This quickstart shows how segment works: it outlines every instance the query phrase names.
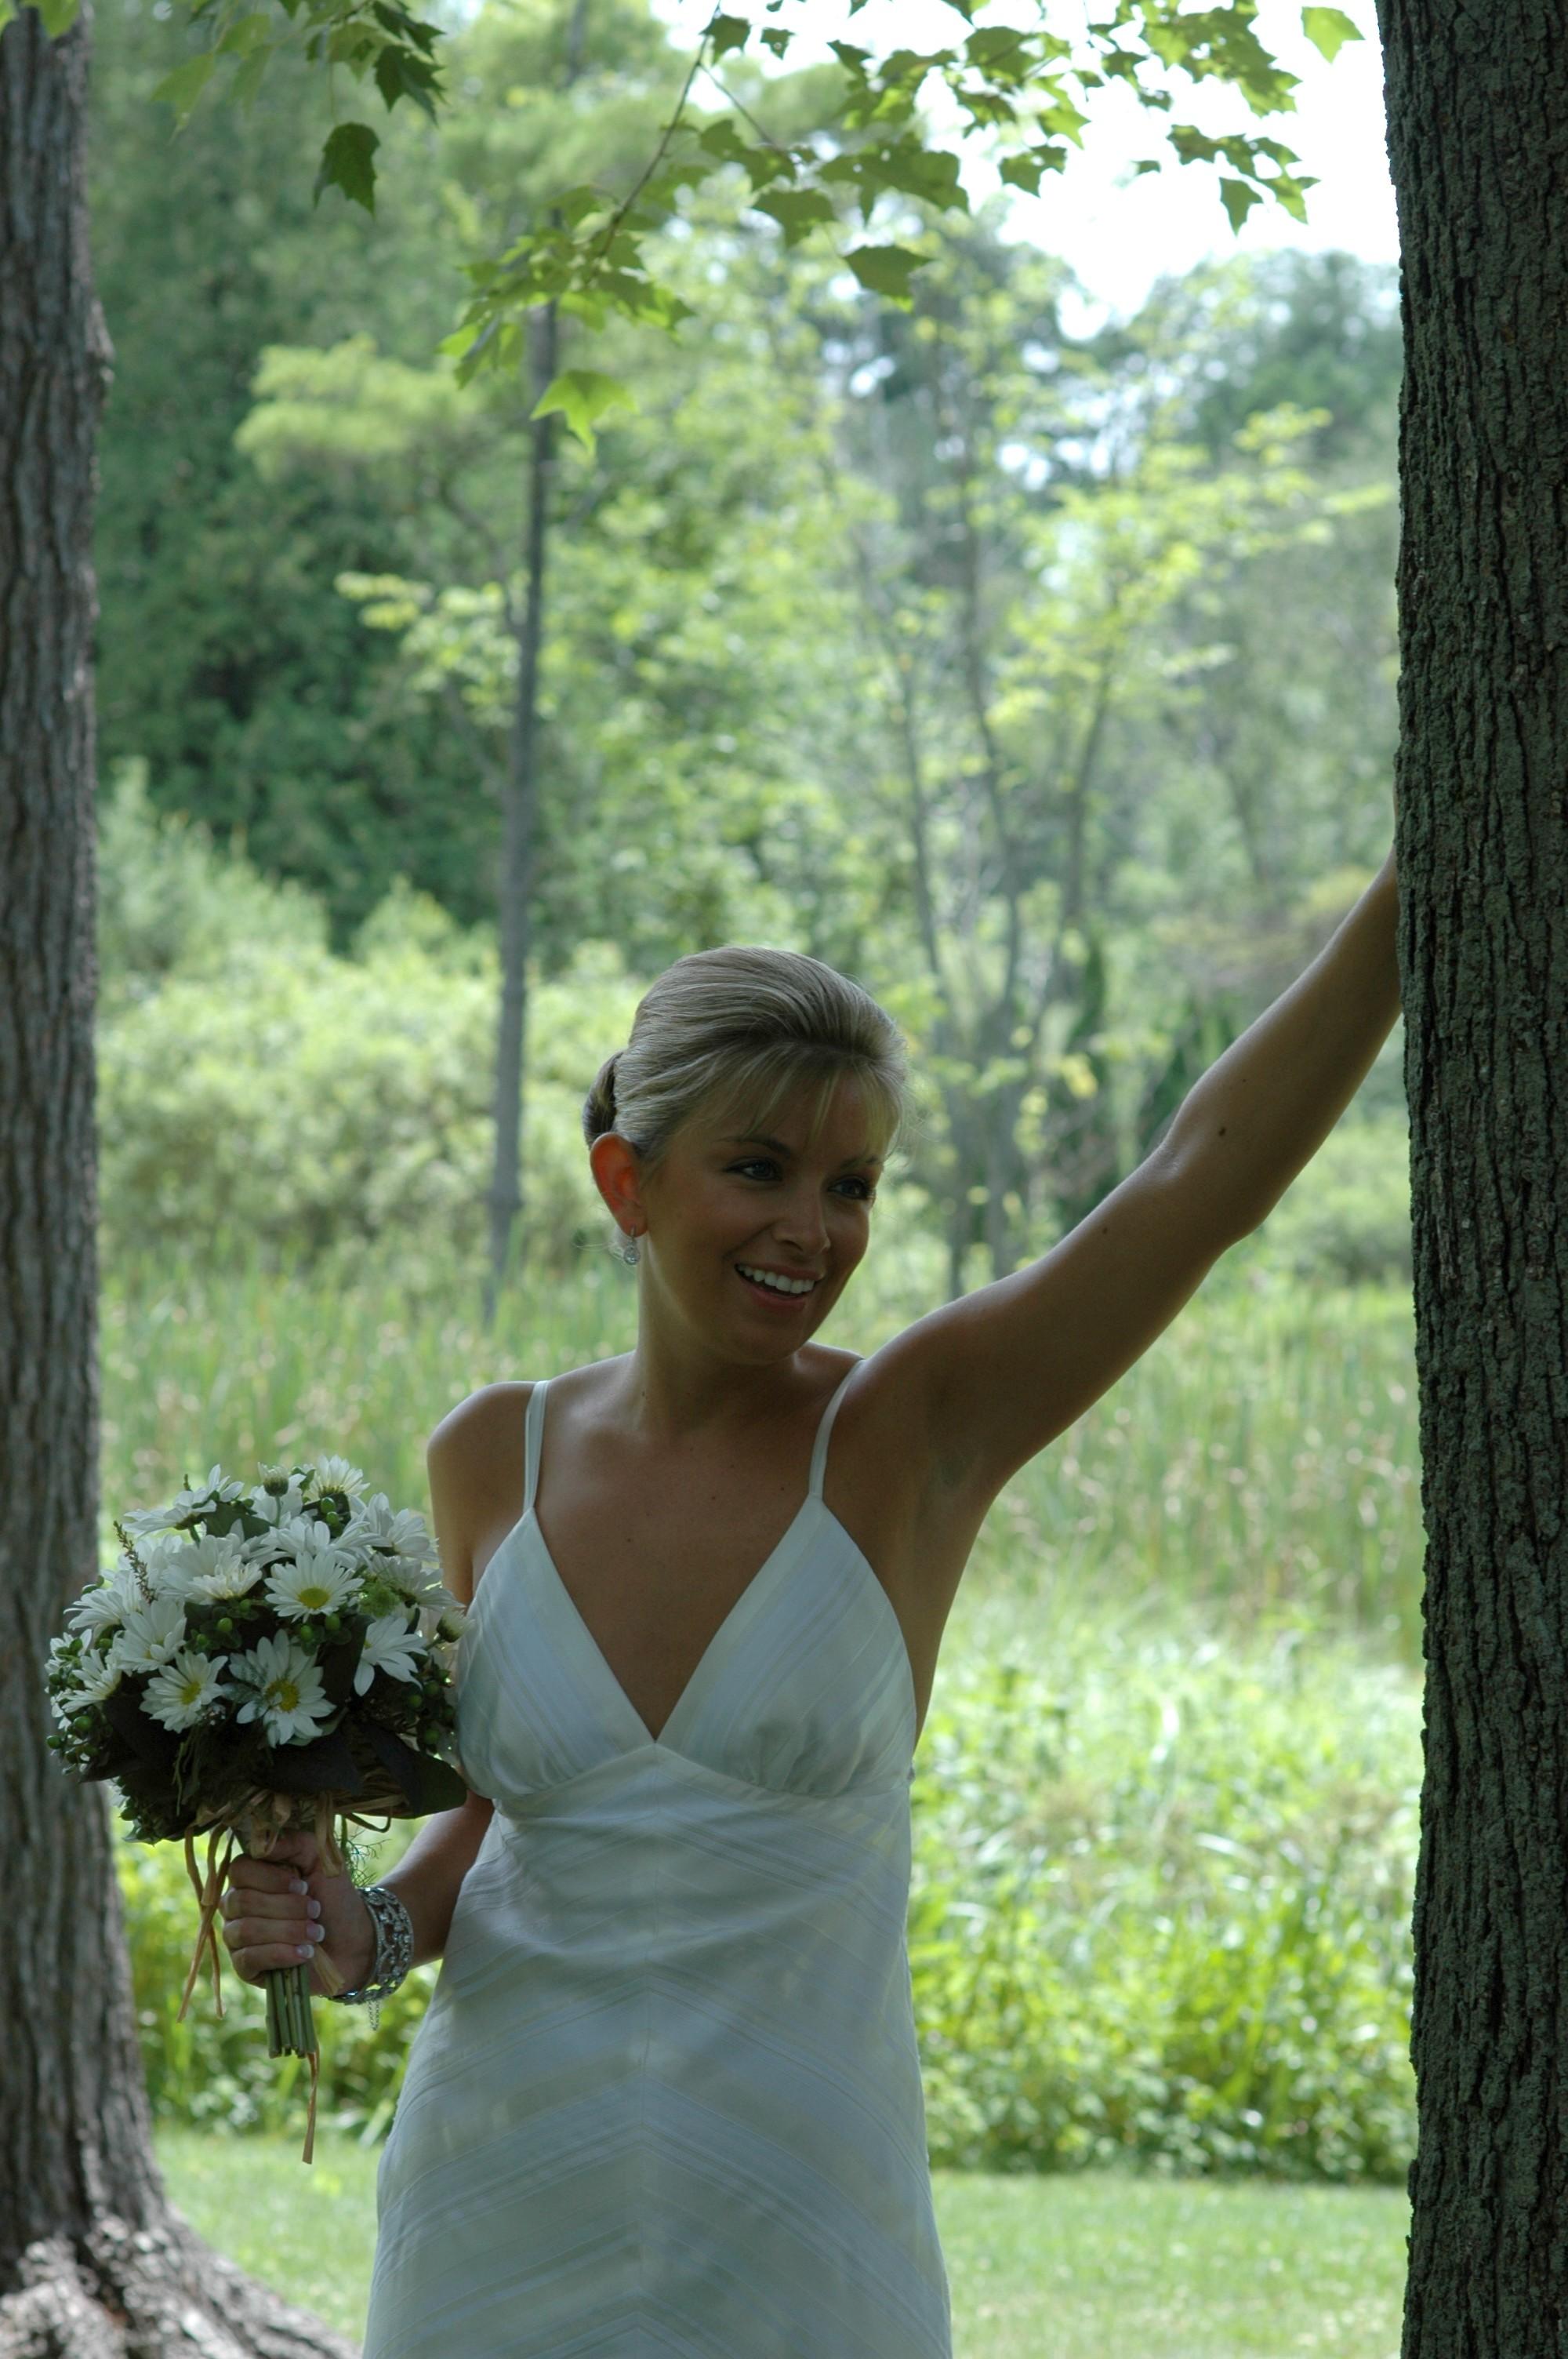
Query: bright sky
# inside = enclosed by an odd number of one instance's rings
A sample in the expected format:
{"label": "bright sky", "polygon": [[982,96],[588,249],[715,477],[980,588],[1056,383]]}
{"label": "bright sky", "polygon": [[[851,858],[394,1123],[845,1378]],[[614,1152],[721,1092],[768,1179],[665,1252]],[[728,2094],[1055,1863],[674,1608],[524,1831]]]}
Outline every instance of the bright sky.
{"label": "bright sky", "polygon": [[[1397,220],[1387,166],[1380,62],[1374,0],[1337,0],[1366,38],[1343,47],[1331,66],[1302,33],[1300,0],[1260,0],[1256,28],[1263,43],[1300,81],[1295,114],[1254,118],[1237,94],[1173,77],[1177,115],[1211,134],[1250,128],[1291,146],[1320,185],[1306,191],[1307,224],[1298,224],[1272,200],[1253,208],[1238,240],[1219,201],[1217,167],[1175,163],[1122,184],[1133,160],[1162,151],[1162,122],[1116,83],[1091,94],[1093,119],[1064,174],[1045,176],[1039,200],[1017,197],[1019,230],[1069,263],[1094,300],[1094,308],[1070,323],[1079,332],[1108,312],[1135,310],[1155,278],[1241,249],[1337,247],[1375,262],[1398,261]],[[781,19],[826,38],[844,37],[879,54],[895,44],[936,47],[962,36],[962,20],[940,0],[870,0],[850,24],[847,0],[798,0]],[[668,15],[687,37],[711,14],[711,0],[669,0]],[[990,174],[967,174],[972,196],[996,184]],[[1065,5],[1052,15],[1066,33],[1077,20]],[[983,21],[1005,21],[1006,9],[986,10]],[[789,63],[807,61],[798,39]]]}

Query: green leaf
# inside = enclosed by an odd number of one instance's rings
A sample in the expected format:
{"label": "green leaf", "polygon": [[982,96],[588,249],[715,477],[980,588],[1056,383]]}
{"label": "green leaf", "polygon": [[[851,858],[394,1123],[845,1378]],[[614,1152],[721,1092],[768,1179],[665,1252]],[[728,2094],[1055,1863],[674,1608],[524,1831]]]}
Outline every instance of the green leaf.
{"label": "green leaf", "polygon": [[248,110],[253,105],[273,50],[272,44],[251,50],[243,60],[234,73],[229,94],[232,103],[237,103]]}
{"label": "green leaf", "polygon": [[777,27],[762,30],[760,37],[762,43],[774,56],[782,59],[786,55],[793,39],[793,34],[788,30]]}
{"label": "green leaf", "polygon": [[[78,14],[79,0],[37,0],[38,10],[47,34],[51,39],[59,38],[70,28]],[[6,16],[0,16],[0,26],[6,20]]]}
{"label": "green leaf", "polygon": [[906,308],[910,304],[909,281],[914,271],[924,265],[930,257],[900,245],[862,245],[847,251],[844,258],[862,287]]}
{"label": "green leaf", "polygon": [[747,19],[717,12],[705,27],[705,36],[712,41],[712,55],[716,60],[730,51],[744,47],[752,27]]}
{"label": "green leaf", "polygon": [[568,427],[591,455],[596,448],[595,426],[607,411],[619,406],[635,409],[635,398],[622,381],[595,370],[568,370],[555,377],[529,414],[535,419],[557,411],[564,416]]}
{"label": "green leaf", "polygon": [[244,57],[267,42],[269,19],[265,13],[251,12],[236,19],[227,29],[216,46],[216,54],[221,55],[236,52]]}
{"label": "green leaf", "polygon": [[1342,10],[1332,6],[1311,5],[1303,8],[1303,28],[1304,33],[1328,61],[1333,61],[1341,47],[1349,42],[1361,40],[1364,37],[1360,30]]}
{"label": "green leaf", "polygon": [[174,108],[182,128],[215,69],[215,52],[205,51],[187,60],[156,85],[151,94],[154,99],[167,103]]}
{"label": "green leaf", "polygon": [[325,142],[313,193],[316,203],[327,187],[337,186],[345,196],[373,213],[374,167],[372,158],[380,142],[375,132],[366,125],[351,122],[337,125]]}
{"label": "green leaf", "polygon": [[1004,183],[1018,187],[1032,194],[1038,194],[1044,166],[1038,156],[1026,154],[1003,157],[1000,165],[1000,177]]}
{"label": "green leaf", "polygon": [[1261,192],[1253,184],[1222,176],[1219,184],[1221,196],[1234,232],[1238,234],[1251,207],[1261,201]]}
{"label": "green leaf", "polygon": [[754,210],[766,213],[781,224],[788,246],[797,245],[813,226],[835,221],[838,213],[830,199],[820,190],[771,190],[754,199]]}

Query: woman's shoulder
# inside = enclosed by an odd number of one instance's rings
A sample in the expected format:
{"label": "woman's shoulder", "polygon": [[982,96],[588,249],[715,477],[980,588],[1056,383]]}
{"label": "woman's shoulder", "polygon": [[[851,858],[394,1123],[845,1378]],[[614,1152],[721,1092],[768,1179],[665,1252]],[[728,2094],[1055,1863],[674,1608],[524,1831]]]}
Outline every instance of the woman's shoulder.
{"label": "woman's shoulder", "polygon": [[477,1387],[445,1414],[432,1431],[426,1445],[427,1472],[443,1582],[449,1592],[465,1604],[472,1601],[474,1556],[509,1492],[519,1482],[525,1451],[524,1420],[535,1381],[501,1380]]}

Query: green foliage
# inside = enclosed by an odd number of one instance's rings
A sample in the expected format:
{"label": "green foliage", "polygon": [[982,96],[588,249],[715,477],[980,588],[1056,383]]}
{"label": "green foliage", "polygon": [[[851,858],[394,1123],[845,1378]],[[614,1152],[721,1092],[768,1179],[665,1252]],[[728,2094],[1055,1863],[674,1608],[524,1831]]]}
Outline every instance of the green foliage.
{"label": "green foliage", "polygon": [[235,847],[218,848],[209,829],[177,813],[158,814],[150,806],[146,760],[132,758],[114,766],[107,790],[100,799],[98,824],[97,933],[100,1021],[114,1019],[127,1005],[146,999],[180,971],[196,975],[222,973],[235,940],[262,943],[279,935],[309,951],[326,951],[328,925],[319,901],[297,886],[263,874]]}
{"label": "green foliage", "polygon": [[1343,45],[1364,38],[1360,29],[1346,13],[1335,7],[1308,5],[1303,8],[1303,31],[1331,63]]}
{"label": "green foliage", "polygon": [[[815,228],[835,231],[846,198],[869,226],[879,208],[968,212],[958,152],[972,140],[1000,151],[1004,180],[1036,190],[1044,170],[1059,170],[1092,119],[1093,93],[1116,79],[1157,116],[1172,113],[1168,74],[1230,82],[1256,116],[1292,109],[1294,82],[1259,42],[1248,0],[1197,13],[1175,0],[1120,0],[1108,20],[1088,22],[1079,46],[1046,27],[971,27],[963,39],[923,52],[897,45],[881,58],[847,39],[831,40],[839,84],[810,123],[784,136],[758,121],[773,85],[755,69],[758,50],[786,62],[795,37],[770,5],[761,21],[719,10],[709,19],[657,144],[630,189],[620,195],[596,179],[553,190],[546,213],[469,272],[476,289],[458,330],[443,342],[463,383],[515,357],[517,322],[531,308],[552,302],[598,331],[613,316],[675,330],[695,309],[659,266],[656,232],[693,194],[721,175],[734,191],[730,202],[770,214],[792,244]],[[1279,141],[1242,132],[1214,139],[1189,124],[1168,124],[1170,147],[1183,164],[1225,158],[1233,176],[1218,185],[1234,229],[1253,203],[1271,195],[1300,220],[1312,178],[1294,172],[1295,154]],[[842,257],[863,286],[902,305],[923,255],[885,239],[845,249]],[[725,60],[754,66],[748,103],[738,103],[713,69]],[[712,121],[697,115],[693,94],[699,81],[712,85],[735,110]],[[935,132],[931,92],[957,134]],[[1320,48],[1334,11],[1316,11]]]}
{"label": "green foliage", "polygon": [[1273,1262],[1303,1279],[1330,1285],[1378,1284],[1410,1287],[1412,1276],[1408,1120],[1402,1115],[1375,1121],[1345,1118],[1315,1154],[1308,1173],[1286,1195],[1254,1241],[1248,1241],[1241,1251],[1266,1251]]}
{"label": "green foliage", "polygon": [[592,458],[596,448],[595,427],[607,412],[618,407],[636,408],[635,398],[619,380],[593,369],[572,369],[559,373],[544,390],[529,414],[531,419],[540,419],[557,412],[564,416],[568,428]]}
{"label": "green foliage", "polygon": [[[109,1251],[159,1249],[184,1239],[219,1256],[250,1238],[271,1256],[309,1263],[344,1242],[445,1237],[472,1249],[483,1234],[492,1146],[491,1090],[499,965],[487,947],[465,971],[453,955],[392,940],[385,920],[362,959],[339,959],[280,935],[266,942],[234,940],[210,968],[189,967],[100,1027],[99,1045],[103,1234]],[[636,992],[611,954],[586,951],[561,982],[535,981],[535,1049],[527,1102],[525,1223],[530,1249],[546,1266],[563,1266],[603,1218],[581,1155],[580,1102],[607,1041],[624,1038]],[[433,926],[434,904],[418,911]]]}
{"label": "green foliage", "polygon": [[[217,1253],[225,1238],[308,1261],[348,1239],[427,1235],[472,1245],[481,1237],[492,1139],[490,1109],[498,962],[491,938],[466,936],[435,901],[403,884],[364,924],[346,958],[326,948],[320,909],[295,887],[276,886],[215,852],[200,831],[149,814],[143,775],[133,766],[120,776],[101,834],[99,1104],[103,1234],[110,1255],[192,1243]],[[580,1149],[580,1101],[611,1041],[624,1038],[636,993],[612,951],[585,946],[566,977],[536,983],[525,1155],[528,1238],[546,1264],[560,1266],[602,1215]]]}
{"label": "green foliage", "polygon": [[1293,1647],[1250,1658],[1193,1636],[1155,1643],[1056,1625],[1047,1675],[1025,1667],[1038,1650],[1017,1631],[1008,1660],[949,1665],[924,1738],[914,1796],[916,1865],[911,1913],[912,1963],[933,2161],[969,2168],[1059,2169],[1127,2160],[1184,2172],[1254,2172],[1341,2180],[1402,2179],[1414,2146],[1413,2085],[1408,2060],[1411,1978],[1408,1930],[1419,1799],[1419,1696],[1412,1680],[1366,1667],[1310,1631]]}
{"label": "green foliage", "polygon": [[406,509],[351,476],[270,482],[232,445],[261,353],[283,342],[340,342],[375,324],[400,349],[424,353],[449,321],[453,282],[429,176],[396,175],[374,223],[310,209],[313,77],[298,57],[275,60],[270,103],[249,113],[200,108],[175,141],[147,92],[191,48],[184,16],[157,16],[144,0],[105,0],[95,9],[88,159],[94,271],[114,348],[114,378],[101,437],[95,557],[102,613],[95,643],[101,776],[132,756],[146,758],[152,801],[208,823],[222,841],[238,831],[259,868],[308,883],[326,899],[338,948],[402,870],[468,921],[492,904],[482,867],[495,815],[450,734],[395,692],[391,647],[365,633],[332,586],[337,571],[407,570]]}
{"label": "green foliage", "polygon": [[[1168,75],[1229,83],[1256,117],[1292,110],[1294,82],[1258,40],[1253,0],[1193,12],[1176,0],[1119,0],[1108,19],[1088,21],[1077,43],[1045,27],[973,27],[965,0],[954,0],[966,37],[925,52],[896,45],[881,58],[845,38],[829,43],[839,71],[831,102],[794,136],[767,132],[714,72],[752,67],[752,95],[760,98],[759,52],[775,68],[787,61],[796,35],[770,0],[760,18],[719,10],[707,22],[672,110],[630,188],[619,195],[594,180],[556,184],[529,226],[469,271],[476,290],[457,332],[441,344],[457,361],[460,383],[514,360],[524,314],[556,302],[595,329],[614,316],[675,330],[693,309],[658,272],[646,243],[693,190],[739,168],[748,206],[770,191],[798,199],[826,225],[817,200],[851,197],[867,226],[883,201],[913,200],[939,211],[968,211],[958,152],[970,140],[1000,147],[1011,182],[1037,188],[1044,170],[1058,169],[1092,120],[1093,93],[1116,80],[1157,117],[1172,114]],[[435,49],[446,28],[388,0],[279,0],[279,16],[237,0],[191,0],[190,17],[211,31],[211,46],[166,74],[152,94],[172,106],[182,130],[224,59],[236,67],[226,94],[249,107],[273,57],[293,51],[312,66],[346,64],[357,81],[372,77],[389,113],[405,94],[432,118],[447,95]],[[1282,142],[1242,132],[1214,139],[1189,123],[1168,123],[1169,146],[1182,163],[1224,158],[1232,170],[1219,189],[1234,228],[1266,194],[1303,220],[1305,190],[1314,184]],[[315,179],[315,199],[330,187],[373,212],[379,135],[355,120],[328,133]],[[876,243],[845,255],[862,282],[902,302],[918,257],[893,243]],[[1313,7],[1303,14],[1307,33],[1329,58],[1355,30],[1337,10]],[[702,77],[734,108],[714,123],[697,118],[691,99]],[[72,21],[75,0],[48,0],[52,32]],[[934,130],[928,86],[957,132]]]}

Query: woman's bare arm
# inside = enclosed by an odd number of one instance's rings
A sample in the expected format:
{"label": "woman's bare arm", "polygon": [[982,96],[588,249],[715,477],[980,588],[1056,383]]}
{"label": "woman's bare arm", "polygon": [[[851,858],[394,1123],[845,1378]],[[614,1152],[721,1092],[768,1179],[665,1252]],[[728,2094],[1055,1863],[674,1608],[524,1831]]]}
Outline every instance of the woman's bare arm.
{"label": "woman's bare arm", "polygon": [[402,1901],[410,1916],[414,1945],[411,1963],[416,1965],[435,1960],[444,1952],[460,1888],[478,1853],[493,1813],[493,1802],[471,1793],[464,1804],[427,1820],[395,1868],[378,1880]]}
{"label": "woman's bare arm", "polygon": [[875,1354],[902,1432],[925,1435],[930,1462],[944,1468],[950,1488],[983,1509],[1013,1473],[1077,1419],[1153,1343],[1224,1252],[1261,1223],[1341,1116],[1400,1010],[1396,947],[1397,894],[1392,854],[1317,958],[1192,1087],[1158,1147],[1043,1258],[919,1320]]}

